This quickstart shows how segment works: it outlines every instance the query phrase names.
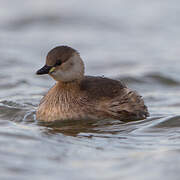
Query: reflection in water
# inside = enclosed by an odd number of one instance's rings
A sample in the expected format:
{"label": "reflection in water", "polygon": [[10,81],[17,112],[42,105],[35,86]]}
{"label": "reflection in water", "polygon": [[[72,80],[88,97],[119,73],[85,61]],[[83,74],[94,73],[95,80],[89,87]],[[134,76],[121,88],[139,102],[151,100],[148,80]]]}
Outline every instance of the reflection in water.
{"label": "reflection in water", "polygon": [[67,120],[63,121],[59,121],[50,123],[44,122],[39,122],[38,125],[49,127],[49,133],[63,133],[64,135],[75,136],[82,134],[85,136],[92,136],[90,135],[94,133],[103,134],[113,134],[118,133],[120,130],[119,128],[118,131],[117,133],[115,130],[120,124],[124,124],[122,122],[113,120],[98,120],[100,121],[94,120],[89,121],[85,120],[75,120],[77,121],[70,120]]}

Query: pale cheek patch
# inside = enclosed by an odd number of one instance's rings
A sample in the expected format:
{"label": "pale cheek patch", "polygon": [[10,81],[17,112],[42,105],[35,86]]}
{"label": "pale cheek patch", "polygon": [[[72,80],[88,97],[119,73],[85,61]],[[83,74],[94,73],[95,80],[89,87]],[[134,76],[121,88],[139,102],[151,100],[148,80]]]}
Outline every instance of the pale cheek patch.
{"label": "pale cheek patch", "polygon": [[51,74],[54,79],[58,81],[62,81],[66,82],[75,80],[80,79],[83,77],[84,73],[84,66],[82,61],[79,55],[74,55],[74,56],[70,58],[67,62],[64,63],[60,66],[56,68],[55,72],[54,72]]}

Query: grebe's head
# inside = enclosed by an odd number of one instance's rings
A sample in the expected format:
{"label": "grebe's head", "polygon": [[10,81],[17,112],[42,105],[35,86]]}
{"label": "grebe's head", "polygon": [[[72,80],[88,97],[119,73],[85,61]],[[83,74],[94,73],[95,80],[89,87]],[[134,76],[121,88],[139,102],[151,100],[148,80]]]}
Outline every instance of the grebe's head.
{"label": "grebe's head", "polygon": [[45,66],[40,69],[36,72],[37,75],[48,74],[53,77],[56,81],[69,82],[77,80],[81,80],[84,76],[84,65],[82,60],[78,52],[74,49],[70,47],[66,46],[58,46],[49,51],[49,52],[46,58],[46,62]]}

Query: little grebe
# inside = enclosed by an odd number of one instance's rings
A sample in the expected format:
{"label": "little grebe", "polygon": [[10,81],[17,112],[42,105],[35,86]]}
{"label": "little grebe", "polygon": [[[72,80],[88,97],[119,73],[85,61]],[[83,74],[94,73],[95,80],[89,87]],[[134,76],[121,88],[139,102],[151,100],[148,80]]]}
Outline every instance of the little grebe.
{"label": "little grebe", "polygon": [[37,75],[48,74],[58,82],[49,90],[49,91],[43,98],[40,103],[36,115],[37,119],[43,121],[50,121],[70,119],[102,119],[107,118],[118,119],[122,121],[145,119],[149,115],[147,108],[144,104],[143,98],[136,93],[137,92],[131,90],[119,81],[102,77],[84,76],[84,64],[78,52],[74,49],[70,47],[66,46],[60,46],[56,47],[49,52],[46,59],[46,63],[44,67],[37,71]]}

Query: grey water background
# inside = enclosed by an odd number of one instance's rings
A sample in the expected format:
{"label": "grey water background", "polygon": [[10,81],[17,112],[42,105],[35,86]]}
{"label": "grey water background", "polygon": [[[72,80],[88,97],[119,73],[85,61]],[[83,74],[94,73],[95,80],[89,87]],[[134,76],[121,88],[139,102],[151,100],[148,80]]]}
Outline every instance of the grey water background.
{"label": "grey water background", "polygon": [[[6,1],[0,0],[0,110],[0,179],[4,180],[9,179],[36,179],[87,180],[96,179],[100,180],[135,179],[141,180],[164,179],[180,179],[180,45],[180,1],[154,0],[148,1],[138,0],[134,1],[128,0],[95,1],[81,0],[77,1],[73,0],[63,1],[56,0]],[[148,119],[139,121],[124,123],[115,120],[85,121],[66,121],[51,125],[37,123],[35,116],[35,110],[44,93],[54,84],[53,80],[47,76],[39,77],[35,75],[36,70],[44,64],[46,53],[55,46],[64,44],[78,49],[86,65],[86,75],[100,75],[121,80],[131,88],[137,90],[144,98],[151,115]]]}

